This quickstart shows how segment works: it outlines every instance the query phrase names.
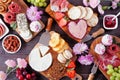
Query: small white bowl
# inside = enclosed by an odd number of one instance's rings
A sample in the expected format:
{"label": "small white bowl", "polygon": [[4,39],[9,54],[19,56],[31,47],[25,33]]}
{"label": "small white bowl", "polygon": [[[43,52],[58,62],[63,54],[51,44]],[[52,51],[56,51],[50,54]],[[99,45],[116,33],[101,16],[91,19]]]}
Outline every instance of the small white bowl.
{"label": "small white bowl", "polygon": [[[21,41],[19,37],[13,34],[8,34],[10,35],[5,36],[3,40],[2,41],[2,46],[4,50],[8,53],[13,54],[19,51],[21,47]],[[12,52],[7,50],[4,46],[4,42],[7,37],[9,37],[10,36],[15,36],[18,40],[20,44],[18,49],[16,51]]]}
{"label": "small white bowl", "polygon": [[0,17],[0,24],[2,24],[5,29],[5,31],[3,35],[1,36],[0,37],[1,40],[7,33],[8,35],[9,29],[8,28],[2,20]]}
{"label": "small white bowl", "polygon": [[110,17],[115,17],[115,15],[109,14],[110,15],[105,15],[103,19],[103,27],[108,30],[112,30],[117,28],[118,26],[118,18],[116,16],[116,25],[113,27],[106,27],[105,24],[105,17],[109,16]]}

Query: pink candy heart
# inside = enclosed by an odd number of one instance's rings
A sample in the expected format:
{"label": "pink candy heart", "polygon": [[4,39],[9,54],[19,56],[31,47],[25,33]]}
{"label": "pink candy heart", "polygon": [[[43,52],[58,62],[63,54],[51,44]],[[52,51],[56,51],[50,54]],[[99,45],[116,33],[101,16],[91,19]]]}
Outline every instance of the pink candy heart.
{"label": "pink candy heart", "polygon": [[80,21],[77,23],[76,23],[73,21],[71,21],[68,25],[68,29],[69,31],[75,38],[82,39],[86,33],[87,26],[86,21],[82,20],[78,20]]}

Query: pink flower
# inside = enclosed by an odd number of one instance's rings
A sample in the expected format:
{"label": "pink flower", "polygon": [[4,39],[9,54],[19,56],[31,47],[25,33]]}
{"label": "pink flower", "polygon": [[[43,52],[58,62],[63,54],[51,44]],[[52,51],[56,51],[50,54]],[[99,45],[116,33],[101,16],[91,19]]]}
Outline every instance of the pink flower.
{"label": "pink flower", "polygon": [[83,0],[83,3],[85,6],[89,6],[89,4],[88,0]]}
{"label": "pink flower", "polygon": [[89,0],[89,3],[92,8],[95,8],[99,5],[100,1],[101,0]]}
{"label": "pink flower", "polygon": [[27,67],[27,63],[25,59],[17,58],[18,67],[21,68],[26,68]]}
{"label": "pink flower", "polygon": [[114,1],[112,1],[112,8],[115,9],[117,8],[117,3]]}
{"label": "pink flower", "polygon": [[7,76],[7,74],[2,71],[0,71],[0,80],[6,80]]}
{"label": "pink flower", "polygon": [[8,67],[14,68],[16,66],[16,62],[13,60],[6,60],[5,63]]}
{"label": "pink flower", "polygon": [[88,55],[79,57],[78,60],[81,64],[86,65],[91,65],[93,62],[93,56],[89,54]]}
{"label": "pink flower", "polygon": [[114,2],[119,3],[120,1],[120,0],[114,0]]}
{"label": "pink flower", "polygon": [[98,11],[100,14],[104,14],[104,10],[103,10],[101,5],[98,5]]}
{"label": "pink flower", "polygon": [[88,50],[88,46],[84,43],[78,43],[76,44],[75,44],[73,48],[73,52],[77,55],[78,54],[80,54],[87,50]]}
{"label": "pink flower", "polygon": [[38,8],[33,6],[30,6],[32,7],[28,8],[26,13],[29,20],[33,21],[37,21],[37,20],[41,19],[41,14],[43,14],[43,11],[38,11]]}

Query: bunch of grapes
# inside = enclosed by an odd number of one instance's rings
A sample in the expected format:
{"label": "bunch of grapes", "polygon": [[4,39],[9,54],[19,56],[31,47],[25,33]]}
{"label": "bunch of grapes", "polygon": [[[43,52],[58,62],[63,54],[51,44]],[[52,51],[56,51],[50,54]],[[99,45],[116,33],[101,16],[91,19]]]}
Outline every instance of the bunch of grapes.
{"label": "bunch of grapes", "polygon": [[114,67],[111,65],[107,65],[107,73],[110,77],[110,80],[120,80],[120,66],[116,67]]}
{"label": "bunch of grapes", "polygon": [[36,78],[36,76],[34,72],[33,73],[29,73],[25,70],[27,69],[21,68],[23,69],[17,68],[16,71],[16,77],[20,80],[35,80]]}
{"label": "bunch of grapes", "polygon": [[46,0],[27,0],[27,2],[29,2],[35,6],[40,7],[46,7],[47,5]]}

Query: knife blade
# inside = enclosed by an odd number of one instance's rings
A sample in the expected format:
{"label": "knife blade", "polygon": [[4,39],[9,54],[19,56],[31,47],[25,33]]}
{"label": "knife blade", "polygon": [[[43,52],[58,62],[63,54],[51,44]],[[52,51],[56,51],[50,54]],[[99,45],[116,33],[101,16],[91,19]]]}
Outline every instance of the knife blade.
{"label": "knife blade", "polygon": [[83,38],[81,42],[86,42],[92,39],[93,38],[95,38],[100,35],[104,33],[106,31],[102,28],[99,29],[93,33],[91,34],[93,35],[88,34]]}
{"label": "knife blade", "polygon": [[94,75],[97,71],[99,63],[98,61],[98,64],[95,64],[94,62],[93,68],[92,66],[91,73],[89,75],[88,80],[93,80],[94,79]]}
{"label": "knife blade", "polygon": [[50,38],[50,33],[49,32],[51,28],[53,21],[53,19],[52,18],[48,18],[47,26],[46,27],[46,31],[42,34],[40,38],[39,43],[44,45],[47,46],[48,46]]}

